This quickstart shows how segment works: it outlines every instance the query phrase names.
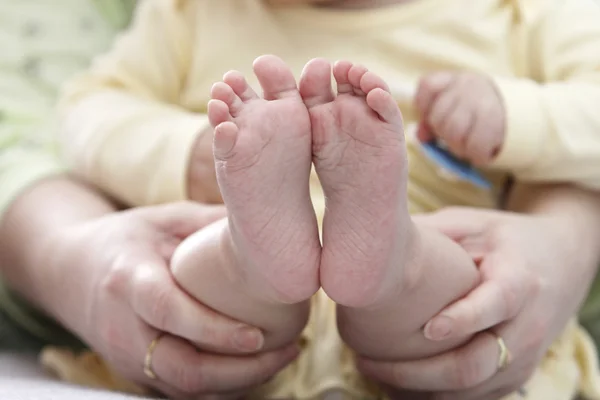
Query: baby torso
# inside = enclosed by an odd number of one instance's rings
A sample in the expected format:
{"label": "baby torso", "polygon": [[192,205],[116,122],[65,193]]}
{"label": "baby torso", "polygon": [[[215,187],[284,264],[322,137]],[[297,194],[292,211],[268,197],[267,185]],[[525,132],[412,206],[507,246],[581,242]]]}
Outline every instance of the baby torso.
{"label": "baby torso", "polygon": [[[427,73],[443,70],[469,70],[497,76],[516,76],[521,67],[514,55],[515,38],[513,32],[516,9],[509,1],[485,0],[475,2],[468,0],[421,0],[397,6],[357,11],[345,11],[311,7],[271,8],[259,0],[184,1],[183,10],[191,18],[193,51],[187,78],[180,102],[188,109],[205,112],[212,83],[221,80],[225,72],[234,69],[243,73],[254,88],[259,87],[251,69],[254,58],[264,54],[274,54],[285,60],[299,79],[305,63],[318,56],[332,61],[347,60],[364,65],[384,78],[398,102],[404,117],[409,158],[409,198],[412,212],[425,212],[449,205],[464,205],[489,208],[495,206],[505,178],[500,174],[486,173],[494,185],[492,190],[484,190],[470,183],[457,180],[443,171],[425,156],[414,137],[414,125],[418,121],[412,98],[420,78]],[[318,181],[315,176],[311,184],[317,212],[324,209]]]}

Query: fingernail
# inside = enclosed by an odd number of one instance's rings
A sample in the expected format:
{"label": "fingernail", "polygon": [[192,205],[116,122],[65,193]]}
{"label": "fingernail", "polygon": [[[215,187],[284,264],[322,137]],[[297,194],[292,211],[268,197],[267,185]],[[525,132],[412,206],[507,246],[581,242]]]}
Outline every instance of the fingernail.
{"label": "fingernail", "polygon": [[438,316],[431,320],[427,323],[424,329],[424,333],[425,337],[429,340],[436,341],[444,340],[451,334],[452,330],[452,319],[446,316]]}
{"label": "fingernail", "polygon": [[261,331],[257,329],[250,327],[240,327],[235,333],[233,339],[234,343],[239,350],[246,351],[257,351],[263,348],[264,342],[264,337]]}

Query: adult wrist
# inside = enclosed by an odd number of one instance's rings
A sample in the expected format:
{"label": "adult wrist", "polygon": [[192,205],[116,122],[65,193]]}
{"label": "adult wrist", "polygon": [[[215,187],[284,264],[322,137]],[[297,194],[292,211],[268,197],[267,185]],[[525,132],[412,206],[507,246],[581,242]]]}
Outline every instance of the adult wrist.
{"label": "adult wrist", "polygon": [[2,258],[2,274],[11,288],[30,303],[52,317],[57,318],[62,306],[68,305],[71,296],[69,291],[81,290],[80,285],[69,285],[68,282],[73,282],[73,266],[65,260],[59,259],[62,245],[60,239],[71,227],[114,211],[114,205],[91,188],[80,182],[64,176],[38,182],[20,195],[8,209],[0,229],[0,239]]}
{"label": "adult wrist", "polygon": [[600,260],[600,195],[593,193],[570,187],[556,188],[555,199],[539,207],[535,212],[536,215],[545,216],[559,219],[563,222],[561,226],[567,235],[572,236],[574,242],[577,247],[579,252],[589,250],[589,256],[593,258],[595,264]]}
{"label": "adult wrist", "polygon": [[569,185],[537,185],[517,183],[511,192],[508,204],[508,208],[513,211],[550,220],[556,223],[555,228],[562,234],[566,241],[565,245],[572,244],[575,255],[581,256],[582,263],[578,263],[595,270],[597,265],[600,261],[600,214],[600,194],[588,191]]}
{"label": "adult wrist", "polygon": [[[79,289],[73,287],[67,283],[76,272],[72,270],[73,265],[63,258],[64,245],[67,232],[71,227],[65,227],[65,228],[51,232],[37,245],[37,250],[31,258],[30,264],[27,268],[32,271],[36,271],[36,279],[39,283],[35,285],[37,288],[36,302],[41,303],[45,312],[58,321],[63,323],[66,322],[64,316],[70,314],[73,307],[81,304],[81,299],[74,295],[73,291]],[[39,268],[42,264],[45,268]],[[80,286],[84,286],[82,281]]]}

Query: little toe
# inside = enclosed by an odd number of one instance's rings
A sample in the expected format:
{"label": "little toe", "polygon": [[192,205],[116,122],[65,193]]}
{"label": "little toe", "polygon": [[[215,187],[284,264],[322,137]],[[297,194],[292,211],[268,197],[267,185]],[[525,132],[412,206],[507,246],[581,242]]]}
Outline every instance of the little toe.
{"label": "little toe", "polygon": [[337,84],[337,88],[338,94],[350,94],[354,93],[354,86],[350,83],[348,74],[353,66],[352,62],[344,61],[336,62],[333,68],[333,74]]}
{"label": "little toe", "polygon": [[371,71],[367,71],[362,77],[360,81],[360,87],[363,92],[368,93],[377,88],[381,89],[387,92],[390,92],[389,87],[381,77]]}
{"label": "little toe", "polygon": [[381,88],[376,88],[368,92],[366,99],[367,104],[371,109],[376,112],[382,121],[401,127],[403,124],[402,116],[398,106],[394,99],[390,93]]}
{"label": "little toe", "polygon": [[239,96],[241,100],[245,102],[253,100],[259,98],[256,92],[250,87],[245,78],[240,72],[236,71],[227,72],[222,80],[231,87],[235,93]]}
{"label": "little toe", "polygon": [[265,100],[274,100],[289,97],[294,97],[299,96],[295,79],[289,67],[278,57],[270,55],[264,55],[255,60],[254,65],[254,71],[262,87]]}
{"label": "little toe", "polygon": [[216,126],[214,131],[213,152],[216,160],[225,160],[231,156],[237,140],[239,129],[232,121],[226,121]]}
{"label": "little toe", "polygon": [[221,100],[211,99],[208,104],[208,115],[210,124],[215,127],[225,122],[232,121],[232,117],[230,113],[230,108],[226,103]]}
{"label": "little toe", "polygon": [[361,89],[360,84],[363,76],[368,72],[367,68],[361,65],[353,65],[350,69],[348,73],[348,79],[353,88],[354,93],[357,95],[363,96],[367,94]]}
{"label": "little toe", "polygon": [[323,59],[312,59],[305,67],[302,73],[299,86],[300,93],[306,106],[310,108],[320,104],[328,103],[334,100],[334,96],[331,84],[331,64],[327,61]]}
{"label": "little toe", "polygon": [[218,82],[213,85],[211,91],[211,95],[212,99],[219,100],[223,102],[229,106],[230,112],[233,117],[237,116],[243,107],[244,104],[238,95],[234,91],[231,86],[223,82]]}

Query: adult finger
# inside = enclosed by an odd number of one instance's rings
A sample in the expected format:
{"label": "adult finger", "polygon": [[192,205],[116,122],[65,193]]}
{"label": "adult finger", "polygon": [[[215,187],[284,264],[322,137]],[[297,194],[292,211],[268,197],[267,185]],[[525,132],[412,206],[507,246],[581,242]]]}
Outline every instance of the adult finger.
{"label": "adult finger", "polygon": [[475,387],[466,390],[438,393],[435,399],[448,400],[478,400],[482,399],[493,400],[497,400],[511,394],[516,394],[524,398],[527,394],[527,384],[536,371],[538,366],[537,362],[523,364],[520,360],[516,360],[507,369],[500,371],[489,380]]}
{"label": "adult finger", "polygon": [[230,392],[261,384],[278,372],[298,356],[298,350],[295,344],[282,349],[249,357],[236,357],[211,354],[198,351],[190,344],[169,334],[159,340],[154,350],[152,360],[152,369],[158,380],[184,393],[195,394],[202,394]]}
{"label": "adult finger", "polygon": [[433,400],[496,400],[501,399],[508,395],[515,394],[521,395],[523,398],[527,391],[523,387],[527,382],[529,375],[526,374],[518,379],[519,384],[515,385],[506,385],[505,381],[508,379],[503,376],[504,372],[499,374],[476,388],[462,391],[447,392],[439,393],[434,396]]}
{"label": "adult finger", "polygon": [[252,388],[247,389],[249,390],[231,392],[215,394],[204,395],[199,397],[194,397],[194,400],[237,400],[244,399],[247,394],[249,393]]}
{"label": "adult finger", "polygon": [[465,297],[450,305],[427,323],[424,329],[424,335],[430,340],[438,341],[467,336],[487,329],[507,321],[515,317],[523,307],[529,293],[528,289],[528,283],[520,278],[520,274],[507,273],[502,275],[495,275],[493,279],[486,280]]}
{"label": "adult finger", "polygon": [[433,213],[414,216],[414,222],[421,226],[424,226],[442,233],[453,240],[458,241],[470,236],[481,235],[487,227],[488,223],[492,221],[496,216],[495,211],[483,210],[474,210],[469,208],[457,207],[449,207]]}
{"label": "adult finger", "polygon": [[236,400],[245,399],[244,394],[245,396],[246,392],[236,392],[232,393],[225,393],[205,395],[199,396],[200,397],[195,396],[192,400]]}
{"label": "adult finger", "polygon": [[163,395],[166,395],[168,399],[175,400],[237,400],[244,399],[246,395],[256,388],[257,384],[244,390],[233,391],[221,393],[208,393],[204,394],[190,393],[186,393],[180,390],[175,389],[167,384],[162,382],[157,379],[146,384],[153,387]]}
{"label": "adult finger", "polygon": [[253,389],[257,386],[256,385],[245,390],[232,392],[220,393],[208,393],[204,394],[192,393],[188,393],[175,388],[164,382],[158,379],[147,381],[147,376],[144,381],[144,383],[147,387],[151,387],[156,391],[172,400],[237,400],[241,399]]}
{"label": "adult finger", "polygon": [[[128,361],[130,372],[125,374],[141,384],[153,388],[175,400],[223,399],[223,400],[236,398],[265,381],[294,359],[297,355],[298,349],[294,345],[275,351],[247,358],[240,358],[207,354],[202,353],[188,342],[174,336],[160,333],[140,320],[138,320],[139,332],[138,336],[140,340],[136,340],[133,345],[134,358]],[[245,363],[253,370],[240,379],[227,367],[237,363],[241,364]],[[214,386],[212,373],[219,375],[219,379],[226,379],[225,385]],[[155,377],[146,376],[144,369],[147,365]],[[149,365],[146,364],[146,356],[151,355]],[[149,348],[154,340],[154,348]]]}
{"label": "adult finger", "polygon": [[[199,400],[203,398],[227,399],[240,398],[240,396],[233,397],[235,392],[219,393],[215,397],[209,393],[202,393],[202,397],[196,393],[192,393],[176,379],[171,375],[166,375],[166,379],[158,376],[157,369],[157,354],[167,354],[167,365],[162,368],[168,367],[184,369],[184,364],[195,360],[188,355],[197,354],[197,350],[189,343],[178,338],[175,346],[168,336],[160,336],[160,332],[147,325],[143,320],[133,317],[127,321],[128,327],[125,331],[129,332],[129,342],[128,347],[120,350],[116,348],[117,353],[112,356],[108,355],[105,359],[110,361],[109,368],[128,381],[134,382],[141,387],[147,388],[144,393],[154,398],[154,394],[162,394],[173,400]],[[149,368],[156,376],[152,378],[145,374],[146,357],[151,349],[152,350]],[[195,380],[195,376],[185,376],[185,379]],[[150,345],[156,339],[155,348],[150,349]],[[159,393],[149,393],[151,389]],[[191,381],[185,384],[192,385]],[[165,363],[161,359],[159,363]]]}
{"label": "adult finger", "polygon": [[496,336],[488,332],[482,332],[461,348],[430,358],[405,362],[379,362],[361,359],[357,362],[359,369],[366,375],[374,379],[403,389],[419,391],[435,392],[461,390],[472,388],[484,382],[495,374],[498,369],[497,364],[500,352]]}
{"label": "adult finger", "polygon": [[192,298],[177,286],[164,263],[153,262],[138,266],[130,286],[129,300],[134,312],[150,325],[161,332],[166,332],[190,341],[205,349],[236,354],[254,352],[262,348],[264,337],[260,330],[233,320],[210,309]]}
{"label": "adult finger", "polygon": [[495,390],[491,392],[482,393],[478,394],[478,397],[472,397],[472,391],[464,391],[448,392],[436,394],[432,396],[431,400],[500,400],[504,395],[509,394],[502,391]]}
{"label": "adult finger", "polygon": [[177,237],[184,238],[212,223],[220,219],[224,218],[227,214],[225,207],[221,205],[204,205],[192,202],[179,202],[159,206],[139,208],[131,211],[133,213],[139,213],[146,220],[165,231]]}
{"label": "adult finger", "polygon": [[426,121],[434,102],[438,95],[447,89],[454,80],[456,74],[452,72],[436,72],[438,73],[429,74],[420,80],[415,97],[415,105],[420,114],[422,123]]}

